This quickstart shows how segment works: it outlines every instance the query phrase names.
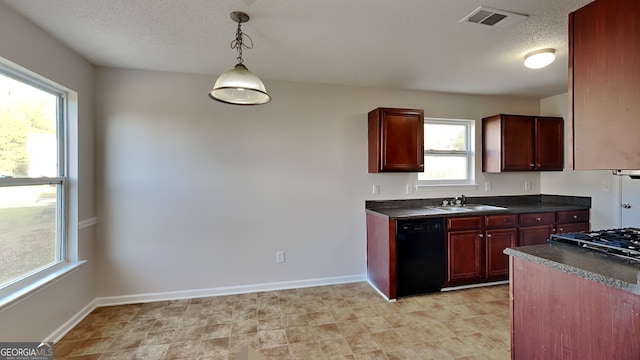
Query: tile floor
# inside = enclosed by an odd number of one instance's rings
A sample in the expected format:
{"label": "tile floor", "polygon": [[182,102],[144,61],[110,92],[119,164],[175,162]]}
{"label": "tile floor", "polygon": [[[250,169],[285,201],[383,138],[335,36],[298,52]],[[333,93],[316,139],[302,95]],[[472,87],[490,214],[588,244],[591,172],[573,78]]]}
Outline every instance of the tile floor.
{"label": "tile floor", "polygon": [[55,345],[55,359],[82,360],[171,359],[230,360],[249,345],[269,360],[333,359],[373,360],[412,359],[509,359],[509,314],[508,285],[503,285],[439,293],[405,298],[392,303],[385,301],[367,282],[310,288],[158,302],[97,308]]}

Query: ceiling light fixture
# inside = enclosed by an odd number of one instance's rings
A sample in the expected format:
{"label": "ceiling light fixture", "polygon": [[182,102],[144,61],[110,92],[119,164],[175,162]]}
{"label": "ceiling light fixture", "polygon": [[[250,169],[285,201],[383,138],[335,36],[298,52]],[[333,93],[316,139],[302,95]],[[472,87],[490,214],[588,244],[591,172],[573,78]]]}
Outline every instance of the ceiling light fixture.
{"label": "ceiling light fixture", "polygon": [[524,65],[529,68],[534,69],[539,69],[547,66],[552,63],[555,59],[555,50],[550,48],[546,49],[543,49],[531,52],[525,55]]}
{"label": "ceiling light fixture", "polygon": [[[234,68],[222,74],[215,83],[213,88],[208,94],[210,98],[225,103],[239,105],[256,105],[268,103],[272,98],[267,94],[265,86],[259,78],[248,70],[243,63],[242,52],[244,48],[251,49],[253,45],[252,39],[241,30],[241,24],[249,21],[249,17],[246,13],[237,11],[230,14],[231,19],[238,23],[235,39],[231,43],[231,48],[236,49],[238,54],[237,63]],[[249,45],[245,44],[245,39],[249,41]]]}

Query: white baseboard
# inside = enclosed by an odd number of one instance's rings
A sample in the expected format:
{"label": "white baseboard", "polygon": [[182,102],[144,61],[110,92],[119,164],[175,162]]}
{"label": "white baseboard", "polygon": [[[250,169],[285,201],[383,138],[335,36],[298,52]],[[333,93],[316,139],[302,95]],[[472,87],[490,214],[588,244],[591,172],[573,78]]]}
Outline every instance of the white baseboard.
{"label": "white baseboard", "polygon": [[279,290],[300,288],[366,281],[366,274],[358,275],[291,281],[227,287],[167,292],[152,293],[107,297],[99,297],[95,299],[97,306],[107,306],[138,303],[184,299],[247,293]]}
{"label": "white baseboard", "polygon": [[97,297],[70,319],[48,336],[46,341],[50,341],[57,342],[90,313],[97,307],[173,300],[238,294],[247,293],[269,291],[292,289],[367,281],[366,274],[357,275],[312,279],[269,283],[249,285],[190,290],[139,294],[107,297]]}
{"label": "white baseboard", "polygon": [[64,336],[97,307],[95,298],[76,314],[57,329],[44,340],[44,342],[52,342],[56,343],[64,337]]}
{"label": "white baseboard", "polygon": [[367,281],[374,290],[387,301],[390,302],[396,302],[396,299],[390,299],[380,290],[376,287],[370,279],[367,279]]}
{"label": "white baseboard", "polygon": [[452,287],[445,288],[441,289],[442,292],[469,289],[473,288],[484,287],[509,284],[509,280],[505,280],[503,281],[499,281],[483,283],[475,284],[471,285],[467,285]]}

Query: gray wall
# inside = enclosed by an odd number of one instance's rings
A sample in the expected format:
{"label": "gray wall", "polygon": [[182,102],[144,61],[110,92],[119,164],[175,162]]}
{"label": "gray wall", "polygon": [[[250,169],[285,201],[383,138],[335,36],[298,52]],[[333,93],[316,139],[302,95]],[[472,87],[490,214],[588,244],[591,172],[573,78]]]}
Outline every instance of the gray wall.
{"label": "gray wall", "polygon": [[[262,284],[261,289],[365,279],[366,254],[364,203],[366,199],[448,196],[453,195],[495,195],[524,193],[524,180],[533,182],[531,193],[539,193],[539,175],[535,173],[482,175],[478,156],[478,182],[492,181],[492,192],[484,192],[484,188],[442,188],[405,195],[405,183],[416,183],[416,174],[367,174],[367,112],[379,106],[423,108],[427,116],[480,120],[484,116],[501,112],[535,114],[539,112],[539,100],[508,97],[475,96],[265,81],[274,101],[264,106],[240,107],[211,101],[206,95],[216,78],[209,76],[99,68],[97,74],[98,191],[99,197],[98,294],[102,297],[121,297],[119,301],[150,297],[158,292],[167,297],[192,295],[194,291],[239,291]],[[275,252],[286,250],[286,263],[276,265]],[[372,184],[381,185],[381,195],[372,195]]]}
{"label": "gray wall", "polygon": [[[79,221],[95,218],[94,182],[93,73],[93,66],[86,61],[0,2],[0,56],[77,92],[79,104],[79,122],[77,128],[70,129],[78,134],[79,142],[72,150],[71,175],[70,188],[72,196],[70,200],[76,204],[76,210],[70,214],[71,222],[68,226],[77,229]],[[78,230],[79,244],[79,257],[88,261],[78,269],[28,297],[0,310],[0,340],[5,341],[41,341],[77,314],[96,297],[93,285],[95,260],[93,256],[95,227],[91,226]]]}

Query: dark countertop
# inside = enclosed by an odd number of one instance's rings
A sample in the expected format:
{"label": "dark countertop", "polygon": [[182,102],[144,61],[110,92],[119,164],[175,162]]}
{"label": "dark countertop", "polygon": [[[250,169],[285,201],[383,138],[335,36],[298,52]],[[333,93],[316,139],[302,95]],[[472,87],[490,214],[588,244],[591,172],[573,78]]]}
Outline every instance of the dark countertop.
{"label": "dark countertop", "polygon": [[480,204],[504,207],[504,210],[451,212],[434,211],[428,207],[437,206],[442,203],[442,199],[389,200],[385,201],[367,201],[365,205],[366,212],[391,219],[408,219],[430,217],[443,217],[484,215],[518,213],[525,213],[546,212],[580,210],[589,209],[591,205],[591,197],[580,197],[549,195],[525,195],[521,196],[471,197],[467,198],[467,204]]}
{"label": "dark countertop", "polygon": [[611,256],[606,254],[569,244],[551,242],[547,244],[504,249],[505,254],[532,262],[559,271],[626,291],[640,296],[640,264]]}

